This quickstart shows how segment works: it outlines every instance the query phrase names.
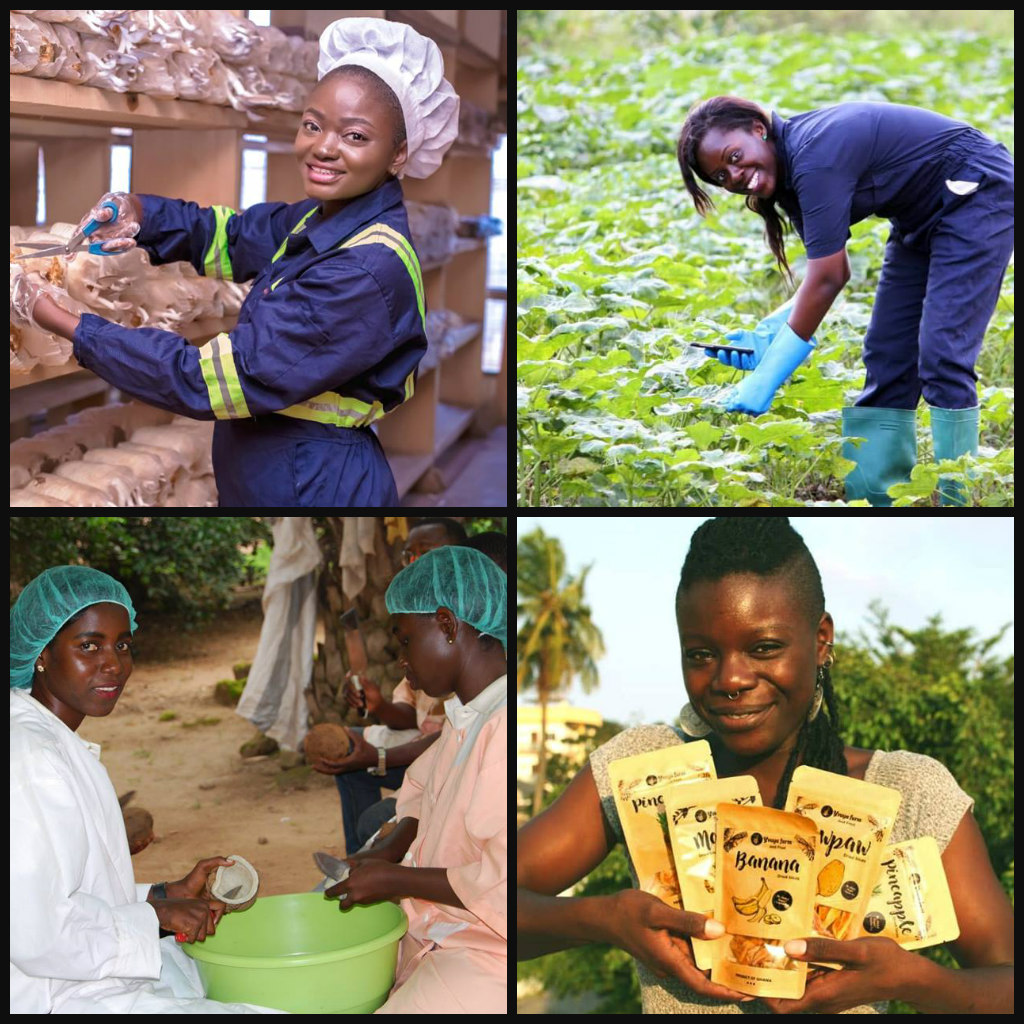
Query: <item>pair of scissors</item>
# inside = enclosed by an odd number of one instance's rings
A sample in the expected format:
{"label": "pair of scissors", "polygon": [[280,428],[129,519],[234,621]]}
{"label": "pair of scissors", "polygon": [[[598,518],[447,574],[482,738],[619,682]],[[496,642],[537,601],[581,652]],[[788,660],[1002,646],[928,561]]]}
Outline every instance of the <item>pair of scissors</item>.
{"label": "pair of scissors", "polygon": [[37,251],[19,254],[15,259],[32,259],[51,256],[67,256],[73,253],[85,251],[97,255],[117,255],[117,252],[106,251],[101,247],[115,239],[108,239],[98,242],[86,244],[85,239],[100,227],[112,224],[118,219],[118,209],[114,202],[103,202],[102,208],[110,208],[114,215],[107,221],[101,222],[93,219],[64,244],[22,242],[16,243],[18,247]]}

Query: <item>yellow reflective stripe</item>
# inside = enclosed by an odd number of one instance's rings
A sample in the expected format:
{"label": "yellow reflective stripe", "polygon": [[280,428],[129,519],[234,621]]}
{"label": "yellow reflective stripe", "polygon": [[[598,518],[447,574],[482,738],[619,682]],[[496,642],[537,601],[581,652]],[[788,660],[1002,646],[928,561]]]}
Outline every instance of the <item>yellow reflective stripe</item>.
{"label": "yellow reflective stripe", "polygon": [[234,362],[232,342],[229,334],[221,333],[199,349],[200,368],[207,386],[211,409],[218,419],[247,418],[251,416],[246,404]]}
{"label": "yellow reflective stripe", "polygon": [[390,248],[399,256],[406,268],[413,283],[420,315],[425,329],[425,312],[422,273],[416,254],[408,240],[398,232],[382,223],[368,227],[339,246],[339,248],[347,248],[370,244],[383,244]]}
{"label": "yellow reflective stripe", "polygon": [[[382,402],[368,403],[332,392],[326,392],[280,410],[276,414],[344,428],[365,427],[385,415]],[[369,244],[382,244],[393,250],[402,261],[413,283],[420,315],[425,328],[424,292],[421,267],[411,243],[398,232],[381,222],[365,229],[337,247],[348,248]],[[414,395],[415,371],[410,371],[404,383],[404,402]],[[315,208],[303,217],[290,234],[298,234],[304,227],[305,221],[315,212]],[[274,262],[285,252],[287,237],[274,256]],[[271,284],[271,292],[284,280],[283,276]],[[231,374],[235,370],[232,361]]]}
{"label": "yellow reflective stripe", "polygon": [[212,206],[215,217],[215,227],[213,239],[204,257],[204,273],[208,277],[230,281],[234,279],[228,251],[227,226],[229,219],[236,214],[233,209],[222,206]]}
{"label": "yellow reflective stripe", "polygon": [[319,209],[315,207],[306,213],[286,237],[273,257],[271,262],[276,262],[284,252],[287,244],[288,238],[292,235],[298,234],[304,230],[306,221]]}
{"label": "yellow reflective stripe", "polygon": [[369,404],[353,398],[345,397],[333,392],[326,392],[289,407],[278,411],[278,414],[340,427],[363,427],[382,417],[384,412],[382,404],[378,401]]}

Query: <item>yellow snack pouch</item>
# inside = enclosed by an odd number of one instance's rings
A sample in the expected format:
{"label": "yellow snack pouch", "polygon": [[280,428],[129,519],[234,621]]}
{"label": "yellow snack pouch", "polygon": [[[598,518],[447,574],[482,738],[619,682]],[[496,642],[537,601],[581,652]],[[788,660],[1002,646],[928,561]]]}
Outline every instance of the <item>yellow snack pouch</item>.
{"label": "yellow snack pouch", "polygon": [[861,934],[891,938],[909,951],[954,940],[959,936],[959,928],[938,845],[933,837],[925,836],[888,846],[882,861],[881,875],[871,894],[863,920]]}
{"label": "yellow snack pouch", "polygon": [[681,909],[679,888],[673,863],[664,800],[667,791],[681,783],[716,778],[710,746],[707,741],[699,740],[609,762],[608,769],[616,805],[626,842],[641,889],[659,898],[676,909]]}
{"label": "yellow snack pouch", "polygon": [[[761,806],[761,799],[756,781],[752,775],[690,783],[671,789],[664,799],[676,874],[679,883],[683,907],[687,910],[712,916],[715,908],[715,834],[718,803],[729,802],[742,806]],[[691,939],[696,964],[701,970],[711,969],[716,940]]]}
{"label": "yellow snack pouch", "polygon": [[715,919],[723,923],[728,933],[718,941],[710,979],[747,995],[800,999],[806,987],[807,963],[791,959],[784,951],[785,941],[810,935],[815,879],[814,865],[818,828],[807,818],[769,808],[720,803],[717,807]]}
{"label": "yellow snack pouch", "polygon": [[[878,879],[882,858],[901,803],[901,795],[897,790],[807,766],[799,766],[793,772],[785,808],[814,822],[819,832],[815,870],[815,895],[813,934],[832,940],[852,939],[859,935],[862,918],[872,891]],[[839,964],[824,964],[839,969]]]}

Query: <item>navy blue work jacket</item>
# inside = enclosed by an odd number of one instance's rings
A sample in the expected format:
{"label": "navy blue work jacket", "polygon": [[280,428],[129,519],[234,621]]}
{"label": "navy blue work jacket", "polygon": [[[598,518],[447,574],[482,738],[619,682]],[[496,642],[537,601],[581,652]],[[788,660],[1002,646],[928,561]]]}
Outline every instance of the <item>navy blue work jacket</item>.
{"label": "navy blue work jacket", "polygon": [[198,419],[236,420],[283,416],[307,423],[318,438],[335,429],[365,427],[412,395],[416,368],[426,349],[424,290],[419,263],[411,243],[400,183],[392,179],[324,220],[316,200],[257,204],[240,214],[224,207],[203,208],[192,202],[142,194],[143,218],[138,240],[155,265],[181,259],[206,276],[254,282],[234,329],[197,348],[171,332],[148,328],[127,328],[85,313],[72,340],[77,361],[124,391],[151,405]]}
{"label": "navy blue work jacket", "polygon": [[872,214],[890,219],[908,245],[924,237],[942,211],[948,193],[942,182],[975,149],[996,145],[975,127],[926,109],[890,103],[848,102],[800,114],[785,120],[773,112],[772,121],[777,160],[776,202],[790,217],[805,246],[808,259],[828,257],[843,249],[850,236],[849,227]]}

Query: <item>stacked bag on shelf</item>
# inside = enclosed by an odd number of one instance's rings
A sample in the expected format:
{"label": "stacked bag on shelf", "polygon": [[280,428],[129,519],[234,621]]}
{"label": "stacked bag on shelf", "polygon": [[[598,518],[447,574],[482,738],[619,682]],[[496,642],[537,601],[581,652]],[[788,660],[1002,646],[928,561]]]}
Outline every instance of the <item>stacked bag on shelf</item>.
{"label": "stacked bag on shelf", "polygon": [[159,98],[193,100],[251,112],[271,108],[301,112],[310,87],[316,82],[318,43],[286,35],[278,28],[257,26],[229,11],[105,10],[49,11],[11,11],[10,26],[11,73],[53,79],[120,92],[136,92]]}
{"label": "stacked bag on shelf", "polygon": [[[318,42],[287,34],[274,26],[258,26],[230,11],[184,10],[12,10],[10,16],[10,74],[22,74],[120,92],[136,92],[157,98],[190,100],[247,111],[258,121],[260,110],[275,109],[300,112],[317,77]],[[496,142],[492,115],[463,97],[460,107],[460,145],[489,148]]]}
{"label": "stacked bag on shelf", "polygon": [[69,417],[66,424],[35,436],[14,441],[11,446],[11,507],[213,507],[218,502],[211,461],[213,422],[189,420],[134,402],[89,409]]}

